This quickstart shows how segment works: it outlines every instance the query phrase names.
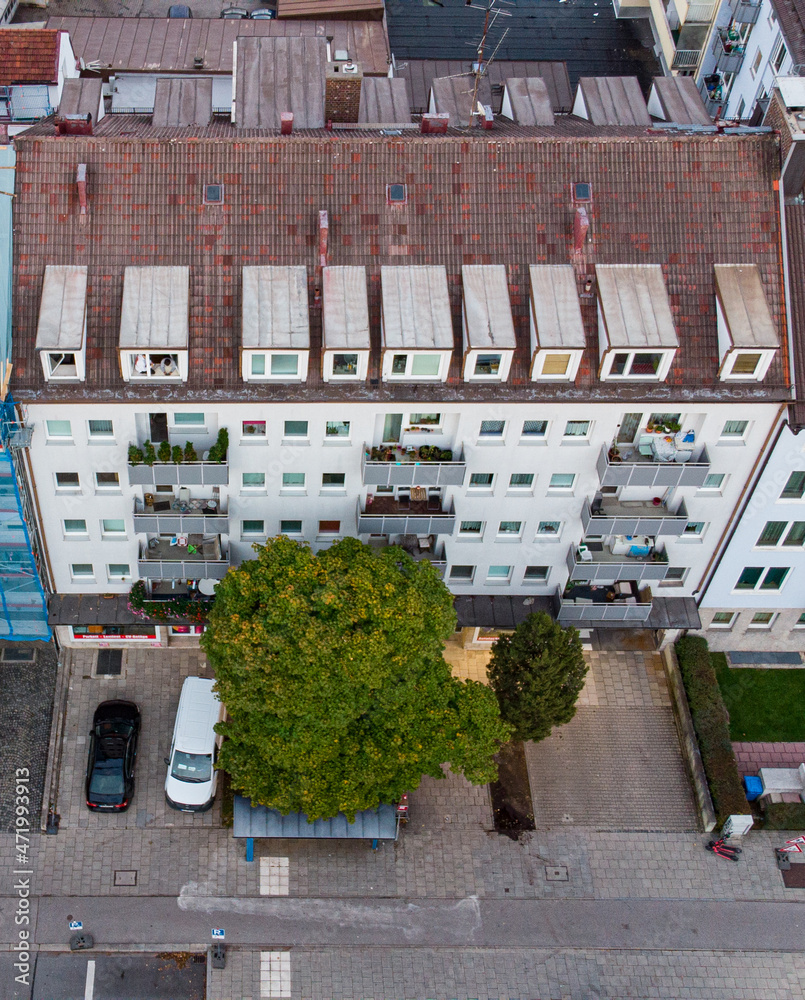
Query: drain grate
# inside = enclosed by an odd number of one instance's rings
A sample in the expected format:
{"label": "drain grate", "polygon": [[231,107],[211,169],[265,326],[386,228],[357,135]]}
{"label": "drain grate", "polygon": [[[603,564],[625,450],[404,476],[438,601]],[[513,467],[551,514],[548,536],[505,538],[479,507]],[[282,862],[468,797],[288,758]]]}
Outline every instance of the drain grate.
{"label": "drain grate", "polygon": [[137,886],[137,870],[116,870],[114,873],[114,886]]}
{"label": "drain grate", "polygon": [[569,880],[569,875],[567,866],[561,865],[555,866],[545,866],[545,874],[546,880],[556,882]]}
{"label": "drain grate", "polygon": [[123,651],[119,649],[104,649],[98,651],[96,663],[96,676],[119,676],[122,672],[122,661]]}

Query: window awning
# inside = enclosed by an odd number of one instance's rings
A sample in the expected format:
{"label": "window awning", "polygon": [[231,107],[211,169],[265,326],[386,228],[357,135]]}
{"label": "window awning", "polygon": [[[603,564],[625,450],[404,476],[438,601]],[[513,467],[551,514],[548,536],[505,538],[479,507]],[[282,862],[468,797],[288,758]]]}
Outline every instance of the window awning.
{"label": "window awning", "polygon": [[369,316],[365,266],[336,266],[323,268],[322,282],[324,350],[370,350]]}
{"label": "window awning", "polygon": [[47,265],[41,297],[39,319],[37,330],[36,349],[42,351],[80,352],[84,346],[86,313],[87,267],[75,265]]}
{"label": "window awning", "polygon": [[661,265],[596,265],[596,272],[599,301],[608,347],[618,349],[647,350],[676,349],[679,345]]}
{"label": "window awning", "polygon": [[188,345],[189,317],[189,266],[142,267],[128,266],[125,270],[119,344],[120,349],[186,350]]}
{"label": "window awning", "polygon": [[737,348],[762,349],[779,349],[779,338],[768,306],[757,264],[716,264],[714,268],[717,300],[721,309],[732,345]]}
{"label": "window awning", "polygon": [[514,350],[516,341],[510,303],[506,269],[504,265],[463,265],[462,270],[464,319],[467,341],[465,345],[466,350],[483,349]]}
{"label": "window awning", "polygon": [[575,271],[571,265],[535,265],[530,267],[531,299],[537,342],[535,346],[541,349],[584,349],[586,341],[578,295]]}
{"label": "window awning", "polygon": [[310,350],[307,268],[303,266],[288,267],[276,266],[252,266],[242,268],[242,345],[244,349],[281,349]]}
{"label": "window awning", "polygon": [[383,347],[389,349],[452,350],[454,345],[450,304],[445,266],[381,267],[383,330]]}

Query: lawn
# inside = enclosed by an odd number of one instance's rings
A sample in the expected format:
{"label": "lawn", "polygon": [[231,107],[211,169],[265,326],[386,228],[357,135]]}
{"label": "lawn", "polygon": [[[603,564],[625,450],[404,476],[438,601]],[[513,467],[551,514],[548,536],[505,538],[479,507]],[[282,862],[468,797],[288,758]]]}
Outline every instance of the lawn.
{"label": "lawn", "polygon": [[805,669],[779,669],[729,668],[724,653],[711,653],[722,695],[730,716],[730,736],[734,742],[805,742]]}

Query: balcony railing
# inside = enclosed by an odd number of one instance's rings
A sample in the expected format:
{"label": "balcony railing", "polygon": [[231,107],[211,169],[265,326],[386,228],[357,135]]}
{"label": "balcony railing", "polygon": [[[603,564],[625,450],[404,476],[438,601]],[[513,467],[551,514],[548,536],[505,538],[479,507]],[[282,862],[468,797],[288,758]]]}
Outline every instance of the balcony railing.
{"label": "balcony railing", "polygon": [[701,53],[701,49],[676,49],[672,63],[671,69],[695,69],[698,64]]}
{"label": "balcony railing", "polygon": [[651,615],[652,605],[651,590],[647,587],[639,588],[633,582],[626,593],[624,583],[613,587],[579,584],[567,588],[564,593],[556,591],[557,617],[561,625],[619,625],[627,627],[643,627]]}
{"label": "balcony railing", "polygon": [[596,551],[588,545],[582,546],[572,545],[568,551],[566,561],[570,580],[607,584],[619,581],[661,581],[666,577],[668,562],[664,549],[653,548],[650,554],[633,556],[626,554],[613,554],[611,550],[602,545],[600,551]]}
{"label": "balcony railing", "polygon": [[167,539],[152,539],[140,548],[138,567],[140,578],[147,579],[223,579],[230,565],[229,551],[222,545],[219,537],[205,541],[201,535],[188,535],[186,545],[173,544]]}
{"label": "balcony railing", "polygon": [[620,501],[599,496],[591,503],[588,498],[584,500],[581,514],[583,527],[586,534],[606,535],[644,535],[648,536],[667,535],[677,536],[682,534],[688,521],[687,510],[682,502],[675,512],[670,510],[661,502],[656,504],[652,501]]}
{"label": "balcony railing", "polygon": [[733,10],[733,20],[738,23],[745,24],[754,24],[757,22],[761,8],[761,4],[760,0],[739,0]]}
{"label": "balcony railing", "polygon": [[702,487],[710,470],[710,460],[705,446],[692,451],[676,451],[673,461],[661,461],[655,453],[645,455],[632,446],[614,445],[609,448],[603,447],[596,463],[601,486],[642,486],[663,489],[681,486]]}
{"label": "balcony railing", "polygon": [[[453,452],[453,458],[449,461],[422,459],[418,453],[410,454],[406,450],[392,447],[373,449],[365,446],[362,464],[363,484],[369,486],[463,486],[466,470],[466,464],[461,453]],[[378,457],[371,457],[373,452]]]}
{"label": "balcony railing", "polygon": [[745,50],[745,44],[737,39],[729,37],[727,28],[719,28],[714,37],[713,52],[716,57],[715,70],[726,73],[733,73],[739,70],[743,61]]}
{"label": "balcony railing", "polygon": [[134,503],[134,523],[135,531],[140,532],[182,535],[188,535],[192,533],[215,534],[229,534],[228,516],[217,501],[191,500],[187,505],[173,499],[161,499],[162,495],[157,495],[152,505],[147,505],[136,499]]}
{"label": "balcony railing", "polygon": [[129,463],[128,472],[130,485],[159,486],[201,486],[228,485],[228,462],[219,463],[215,462],[183,462],[178,464],[155,462],[152,466],[143,463],[135,465]]}
{"label": "balcony railing", "polygon": [[712,2],[695,2],[689,4],[684,23],[687,24],[709,24],[712,20],[716,8],[716,4]]}
{"label": "balcony railing", "polygon": [[400,534],[424,536],[429,535],[453,534],[456,518],[453,509],[446,510],[432,501],[422,500],[401,501],[389,496],[375,496],[371,504],[362,509],[359,500],[357,517],[359,534]]}

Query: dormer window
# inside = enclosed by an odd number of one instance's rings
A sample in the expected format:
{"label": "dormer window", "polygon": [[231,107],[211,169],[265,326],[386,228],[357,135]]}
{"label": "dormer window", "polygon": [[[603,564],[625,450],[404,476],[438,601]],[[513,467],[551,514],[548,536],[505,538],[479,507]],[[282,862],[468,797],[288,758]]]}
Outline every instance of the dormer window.
{"label": "dormer window", "polygon": [[541,265],[530,267],[531,294],[530,301],[530,330],[532,355],[531,376],[532,381],[574,381],[580,365],[586,341],[577,291],[575,271],[571,265]]}
{"label": "dormer window", "polygon": [[600,378],[606,380],[665,381],[679,345],[661,265],[596,265],[598,294]]}
{"label": "dormer window", "polygon": [[119,342],[121,373],[126,382],[185,382],[188,376],[189,282],[189,268],[185,266],[153,267],[129,267],[125,268]]}
{"label": "dormer window", "polygon": [[779,339],[766,299],[757,265],[718,265],[714,267],[716,291],[716,308],[720,364],[719,375],[721,380],[759,381],[764,378],[779,348]]}
{"label": "dormer window", "polygon": [[446,381],[453,349],[452,321],[445,266],[424,266],[396,267],[382,266],[381,271],[382,303],[381,317],[382,375],[384,381]]}
{"label": "dormer window", "polygon": [[505,265],[466,265],[462,268],[463,302],[464,381],[476,381],[501,382],[507,380],[516,344]]}
{"label": "dormer window", "polygon": [[323,349],[322,374],[324,381],[339,381],[350,382],[365,381],[367,377],[370,345],[368,302],[365,267],[324,267],[322,274]]}
{"label": "dormer window", "polygon": [[242,343],[242,376],[246,382],[303,382],[307,377],[310,342],[308,304],[307,270],[304,266],[286,267],[263,266],[243,268]]}
{"label": "dormer window", "polygon": [[86,266],[59,266],[46,266],[41,300],[36,345],[47,381],[83,381],[85,376],[86,306],[87,272]]}

